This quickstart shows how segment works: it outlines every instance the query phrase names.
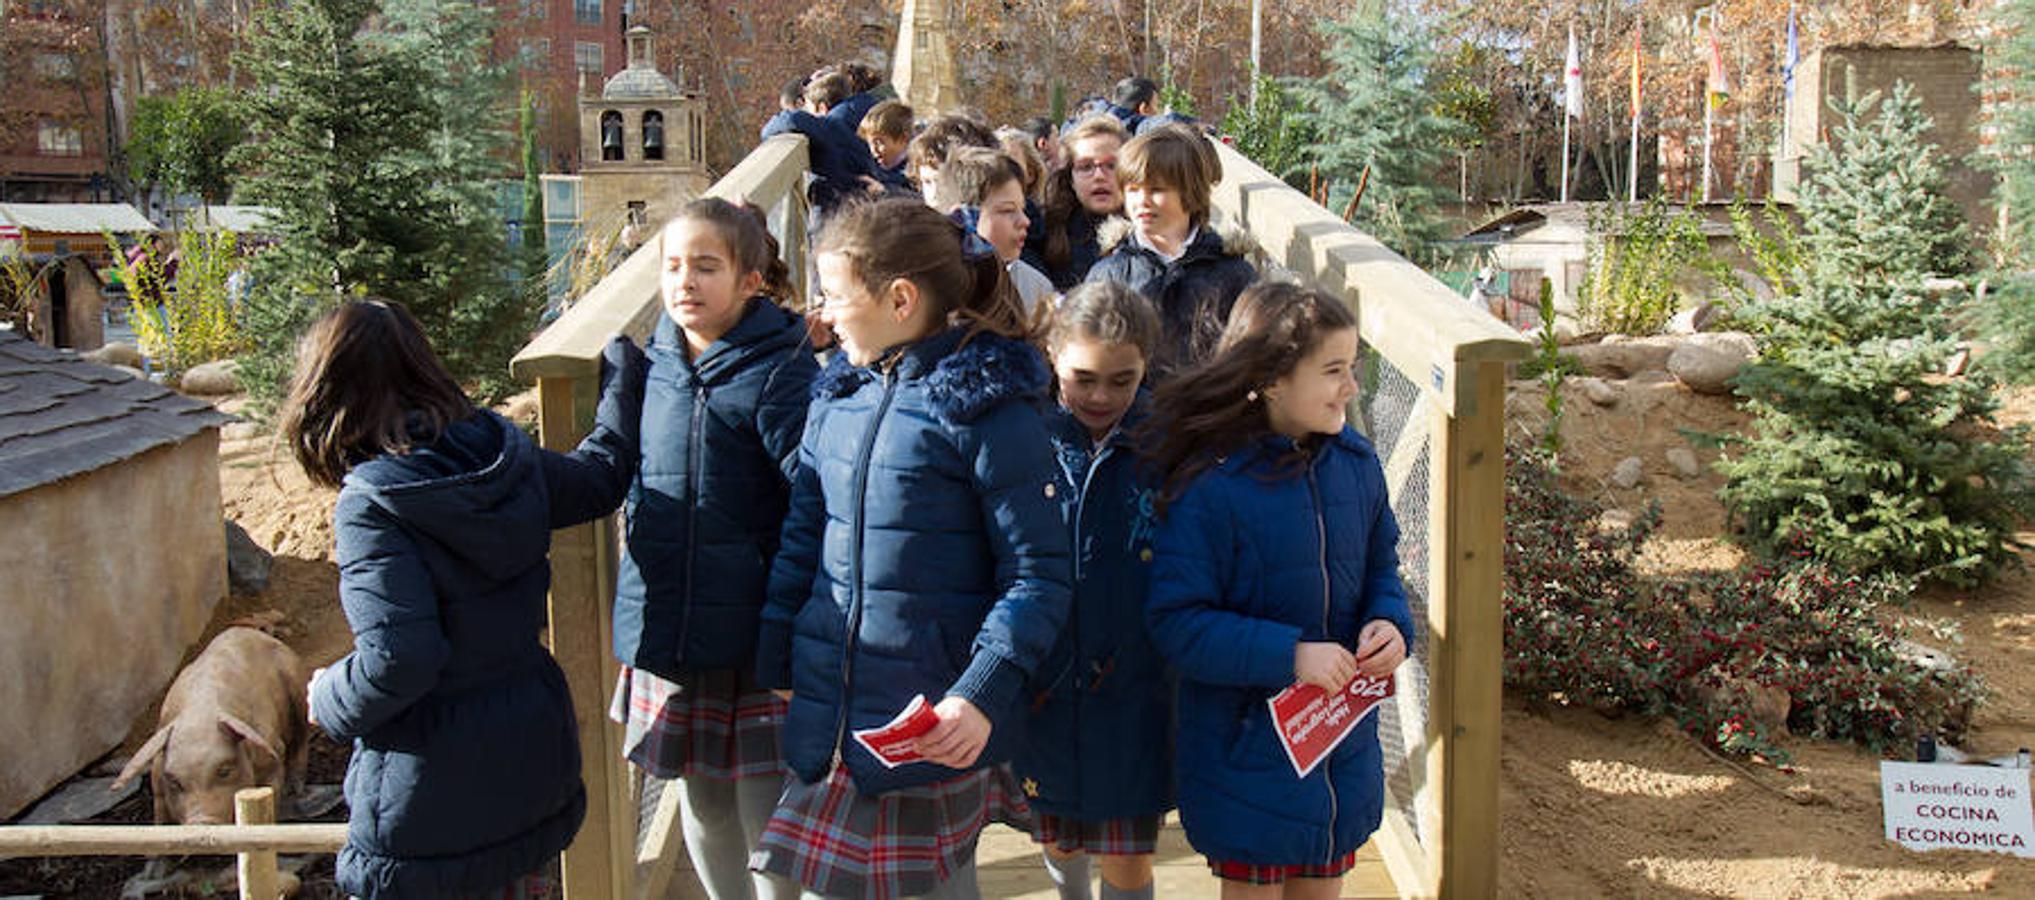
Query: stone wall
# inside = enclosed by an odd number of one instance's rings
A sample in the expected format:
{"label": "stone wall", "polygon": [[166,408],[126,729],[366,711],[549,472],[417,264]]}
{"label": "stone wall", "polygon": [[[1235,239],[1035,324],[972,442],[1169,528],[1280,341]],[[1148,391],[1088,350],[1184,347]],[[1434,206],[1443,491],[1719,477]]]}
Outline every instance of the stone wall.
{"label": "stone wall", "polygon": [[159,448],[117,464],[0,499],[0,521],[7,524],[0,542],[0,818],[10,818],[45,792],[122,742],[137,719],[156,704],[226,592],[225,552],[217,462],[218,431],[209,429],[181,443]]}

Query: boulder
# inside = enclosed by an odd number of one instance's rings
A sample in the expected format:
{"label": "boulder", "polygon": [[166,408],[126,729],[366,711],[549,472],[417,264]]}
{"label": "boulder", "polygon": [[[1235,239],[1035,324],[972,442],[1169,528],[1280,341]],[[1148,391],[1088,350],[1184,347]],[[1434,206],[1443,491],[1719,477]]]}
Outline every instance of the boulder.
{"label": "boulder", "polygon": [[227,551],[227,565],[230,590],[234,595],[247,596],[260,594],[268,589],[273,556],[255,542],[241,527],[231,520],[225,520]]}
{"label": "boulder", "polygon": [[1644,480],[1644,472],[1643,463],[1637,456],[1624,458],[1615,467],[1611,476],[1611,481],[1618,487],[1624,489],[1631,489],[1636,487]]}
{"label": "boulder", "polygon": [[226,424],[221,430],[221,439],[227,441],[236,441],[249,440],[259,437],[261,431],[260,426],[253,422],[237,421]]}
{"label": "boulder", "polygon": [[1695,392],[1710,395],[1727,395],[1732,392],[1729,381],[1734,378],[1749,360],[1749,355],[1741,355],[1723,344],[1708,346],[1692,342],[1678,348],[1669,356],[1667,368],[1669,372]]}
{"label": "boulder", "polygon": [[179,389],[186,394],[209,396],[237,393],[242,389],[237,376],[237,361],[229,359],[205,363],[187,370],[179,381]]}
{"label": "boulder", "polygon": [[112,342],[94,350],[82,353],[81,357],[88,361],[104,365],[118,366],[138,370],[143,366],[143,355],[132,345],[122,342]]}
{"label": "boulder", "polygon": [[1627,378],[1644,371],[1665,369],[1669,356],[1674,352],[1676,344],[1672,339],[1657,337],[1635,338],[1613,335],[1596,344],[1577,345],[1565,348],[1563,352],[1575,359],[1586,374],[1614,378]]}
{"label": "boulder", "polygon": [[1603,379],[1592,376],[1579,379],[1579,387],[1588,400],[1599,407],[1610,407],[1617,403],[1620,395],[1617,389]]}
{"label": "boulder", "polygon": [[1701,474],[1701,467],[1695,455],[1690,449],[1683,447],[1675,447],[1667,450],[1665,456],[1668,463],[1681,478],[1690,479],[1697,477]]}
{"label": "boulder", "polygon": [[1689,335],[1704,332],[1717,316],[1717,305],[1713,302],[1706,301],[1694,307],[1682,310],[1672,317],[1666,327],[1668,334]]}

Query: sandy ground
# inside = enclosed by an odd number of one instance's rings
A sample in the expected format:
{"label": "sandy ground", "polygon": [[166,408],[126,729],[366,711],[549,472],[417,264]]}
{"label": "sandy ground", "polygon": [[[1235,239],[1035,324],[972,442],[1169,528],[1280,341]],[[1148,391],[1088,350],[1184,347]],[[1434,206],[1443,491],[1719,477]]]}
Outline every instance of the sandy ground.
{"label": "sandy ground", "polygon": [[[1667,722],[1607,718],[1593,712],[1509,703],[1505,714],[1502,768],[1501,897],[1933,897],[1985,892],[2008,897],[2035,897],[2035,860],[1968,852],[1913,853],[1883,839],[1877,757],[1845,745],[1795,740],[1793,772],[1723,760]],[[1657,574],[1735,567],[1744,555],[1722,538],[1726,514],[1714,496],[1722,478],[1709,471],[1685,481],[1664,460],[1668,448],[1689,445],[1679,429],[1715,432],[1742,427],[1747,418],[1726,399],[1699,396],[1673,382],[1612,381],[1621,398],[1609,408],[1591,403],[1572,379],[1565,391],[1563,478],[1569,487],[1616,508],[1638,509],[1650,498],[1662,502],[1664,526],[1645,550],[1644,570]],[[1976,716],[1966,749],[1987,757],[2035,745],[2035,572],[2019,571],[1971,591],[1927,590],[1908,614],[1958,624],[1964,643],[1952,651],[1978,668],[1995,694]],[[1537,384],[1515,384],[1515,430],[1526,435],[1541,420],[1544,395]],[[1625,491],[1610,483],[1611,470],[1626,456],[1640,456],[1647,475],[1639,487]],[[2035,390],[2007,396],[2007,421],[2035,422]],[[1715,452],[1695,450],[1707,467]]]}

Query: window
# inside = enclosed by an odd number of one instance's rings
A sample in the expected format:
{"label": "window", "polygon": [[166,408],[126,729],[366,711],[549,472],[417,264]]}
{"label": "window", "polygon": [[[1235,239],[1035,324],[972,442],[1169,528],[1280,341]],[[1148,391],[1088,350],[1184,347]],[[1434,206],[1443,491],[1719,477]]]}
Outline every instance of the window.
{"label": "window", "polygon": [[57,81],[71,79],[75,74],[74,60],[66,54],[44,52],[36,55],[34,61],[34,71],[39,78],[48,81]]}
{"label": "window", "polygon": [[598,78],[604,71],[603,45],[595,42],[575,42],[574,50],[575,68]]}
{"label": "window", "polygon": [[524,18],[528,20],[542,20],[547,18],[549,0],[521,0],[520,7]]}
{"label": "window", "polygon": [[54,122],[45,121],[39,124],[37,139],[37,150],[39,154],[50,156],[82,156],[82,137],[77,128]]}
{"label": "window", "polygon": [[546,68],[550,57],[550,39],[541,37],[523,39],[519,53],[521,67],[526,70],[541,70]]}
{"label": "window", "polygon": [[599,25],[602,21],[602,0],[574,0],[575,21],[582,24]]}

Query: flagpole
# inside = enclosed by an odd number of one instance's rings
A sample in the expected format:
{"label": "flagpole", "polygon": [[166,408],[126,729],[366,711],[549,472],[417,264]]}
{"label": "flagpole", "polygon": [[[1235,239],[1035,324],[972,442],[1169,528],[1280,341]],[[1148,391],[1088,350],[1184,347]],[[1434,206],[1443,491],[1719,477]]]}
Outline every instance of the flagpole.
{"label": "flagpole", "polygon": [[1562,114],[1563,124],[1562,158],[1561,175],[1560,201],[1566,203],[1569,199],[1569,164],[1570,142],[1570,117],[1565,108]]}
{"label": "flagpole", "polygon": [[1637,202],[1637,184],[1639,172],[1639,135],[1641,124],[1640,116],[1636,110],[1631,121],[1630,150],[1629,160],[1628,197],[1629,202]]}

